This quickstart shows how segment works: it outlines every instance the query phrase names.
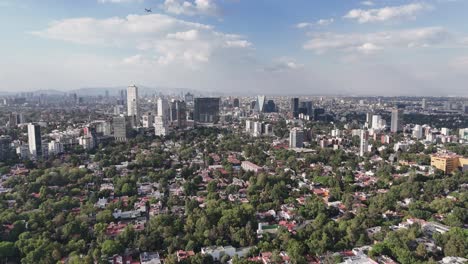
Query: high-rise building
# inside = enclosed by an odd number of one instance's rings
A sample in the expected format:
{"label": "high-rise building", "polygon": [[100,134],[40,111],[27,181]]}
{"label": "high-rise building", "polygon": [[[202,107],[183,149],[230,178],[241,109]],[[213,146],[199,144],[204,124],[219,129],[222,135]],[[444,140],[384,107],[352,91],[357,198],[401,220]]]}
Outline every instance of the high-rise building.
{"label": "high-rise building", "polygon": [[168,130],[167,121],[164,116],[158,116],[160,115],[156,116],[154,121],[155,133],[156,136],[165,136],[168,134]]}
{"label": "high-rise building", "polygon": [[423,136],[423,130],[421,125],[415,125],[413,129],[413,137],[417,139],[421,139]]}
{"label": "high-rise building", "polygon": [[30,123],[29,125],[28,123],[28,138],[29,152],[31,157],[38,157],[42,156],[42,146],[41,129],[39,125],[37,124]]}
{"label": "high-rise building", "polygon": [[265,106],[265,108],[264,112],[268,113],[272,113],[277,112],[277,110],[275,102],[272,100],[268,100]]}
{"label": "high-rise building", "polygon": [[403,110],[401,109],[393,109],[391,115],[391,132],[393,133],[397,133],[402,131],[403,129]]}
{"label": "high-rise building", "polygon": [[260,112],[258,113],[264,112],[265,105],[266,101],[266,97],[262,95],[263,96],[258,95],[260,96],[257,96],[254,111],[256,112]]}
{"label": "high-rise building", "polygon": [[460,139],[467,140],[468,142],[468,128],[464,128],[466,129],[460,129],[459,131],[459,135]]}
{"label": "high-rise building", "polygon": [[193,116],[193,120],[198,123],[216,123],[219,121],[220,103],[220,98],[195,98],[194,111]]}
{"label": "high-rise building", "polygon": [[139,104],[138,89],[139,88],[134,85],[127,87],[127,115],[131,117],[132,117],[134,123],[132,124],[137,127],[140,118],[139,113]]}
{"label": "high-rise building", "polygon": [[114,137],[116,141],[125,142],[128,140],[131,134],[131,123],[128,117],[123,116],[119,116],[117,117],[113,117],[112,122]]}
{"label": "high-rise building", "polygon": [[157,103],[157,116],[164,117],[167,119],[168,119],[169,113],[169,105],[166,99],[162,98],[158,98]]}
{"label": "high-rise building", "polygon": [[0,136],[0,161],[4,161],[9,159],[11,152],[11,138],[8,136]]}
{"label": "high-rise building", "polygon": [[366,113],[366,122],[367,126],[365,127],[369,128],[372,128],[373,120],[373,115],[370,111],[369,113]]}
{"label": "high-rise building", "polygon": [[368,151],[368,144],[369,136],[368,131],[363,129],[362,131],[361,129],[360,140],[360,155],[361,157],[365,155]]}
{"label": "high-rise building", "polygon": [[10,128],[14,128],[18,125],[17,118],[17,114],[15,113],[10,113],[9,118],[9,123],[8,123]]}
{"label": "high-rise building", "polygon": [[305,109],[305,113],[306,115],[313,116],[313,102],[311,101],[304,101],[306,102],[301,102],[301,108],[304,108]]}
{"label": "high-rise building", "polygon": [[425,98],[423,98],[421,104],[422,109],[426,109],[427,107],[427,102]]}
{"label": "high-rise building", "polygon": [[292,115],[293,118],[298,118],[299,114],[299,98],[292,98],[291,100],[290,107],[290,111]]}
{"label": "high-rise building", "polygon": [[185,95],[185,102],[190,105],[193,104],[194,100],[194,95],[189,92],[186,94]]}
{"label": "high-rise building", "polygon": [[233,107],[240,107],[240,102],[238,98],[234,98],[233,103]]}
{"label": "high-rise building", "polygon": [[257,121],[255,122],[253,122],[253,135],[254,137],[258,137],[262,135],[262,123]]}
{"label": "high-rise building", "polygon": [[381,121],[382,119],[380,115],[373,115],[372,117],[371,128],[374,129],[381,129]]}
{"label": "high-rise building", "polygon": [[144,128],[148,128],[153,127],[154,123],[154,116],[150,113],[152,112],[148,112],[148,113],[142,116],[142,124]]}
{"label": "high-rise building", "polygon": [[48,149],[49,155],[56,155],[64,152],[64,149],[63,144],[55,140],[54,140],[48,143]]}
{"label": "high-rise building", "polygon": [[298,128],[294,128],[290,130],[289,144],[289,148],[301,148],[303,147],[305,135],[303,130]]}
{"label": "high-rise building", "polygon": [[173,117],[173,123],[176,127],[181,128],[183,129],[187,127],[187,106],[185,102],[183,101],[176,100],[172,102],[172,108],[174,112]]}

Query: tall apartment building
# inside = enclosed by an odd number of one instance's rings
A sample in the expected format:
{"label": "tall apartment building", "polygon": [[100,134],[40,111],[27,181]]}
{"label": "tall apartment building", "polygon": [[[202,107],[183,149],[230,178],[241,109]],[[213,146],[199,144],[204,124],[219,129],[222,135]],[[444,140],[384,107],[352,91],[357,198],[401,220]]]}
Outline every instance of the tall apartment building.
{"label": "tall apartment building", "polygon": [[289,145],[290,148],[302,148],[304,143],[305,134],[303,130],[298,128],[294,128],[290,130]]}
{"label": "tall apartment building", "polygon": [[132,118],[133,123],[133,126],[137,126],[139,122],[140,118],[139,107],[138,87],[134,85],[127,87],[127,115]]}
{"label": "tall apartment building", "polygon": [[361,157],[365,155],[368,151],[368,145],[369,135],[368,131],[363,129],[360,134],[360,152],[359,154]]}
{"label": "tall apartment building", "polygon": [[391,132],[393,133],[397,133],[403,131],[403,110],[401,109],[393,109],[391,113]]}
{"label": "tall apartment building", "polygon": [[41,129],[39,125],[37,124],[30,123],[28,126],[28,137],[29,153],[31,157],[38,157],[42,156],[42,146]]}

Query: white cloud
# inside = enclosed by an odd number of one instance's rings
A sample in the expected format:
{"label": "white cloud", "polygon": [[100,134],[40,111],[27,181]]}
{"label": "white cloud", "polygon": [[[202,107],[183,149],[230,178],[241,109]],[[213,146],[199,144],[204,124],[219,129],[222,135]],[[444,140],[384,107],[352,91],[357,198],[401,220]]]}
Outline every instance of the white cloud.
{"label": "white cloud", "polygon": [[332,18],[328,19],[321,19],[316,22],[317,25],[324,26],[332,24],[334,21],[334,19]]}
{"label": "white cloud", "polygon": [[374,6],[374,2],[370,1],[362,1],[361,4],[367,6]]}
{"label": "white cloud", "polygon": [[356,20],[360,23],[379,22],[389,21],[389,20],[405,18],[415,18],[415,15],[423,11],[428,10],[432,8],[431,6],[423,3],[414,3],[406,5],[389,7],[385,7],[376,9],[366,9],[368,10],[360,9],[354,9],[349,11],[344,17],[348,19]]}
{"label": "white cloud", "polygon": [[282,72],[300,69],[304,67],[304,65],[297,63],[296,60],[288,57],[281,57],[276,59],[275,59],[272,64],[263,68],[263,71],[268,72]]}
{"label": "white cloud", "polygon": [[212,0],[170,0],[165,0],[162,8],[168,13],[179,15],[186,15],[190,16],[197,15],[203,15],[216,16],[220,14],[220,9],[218,5]]}
{"label": "white cloud", "polygon": [[334,21],[334,19],[332,18],[328,19],[321,19],[315,22],[316,23],[303,22],[296,24],[295,27],[299,29],[309,28],[315,26],[326,26],[332,24]]}
{"label": "white cloud", "polygon": [[301,29],[305,28],[310,27],[314,24],[306,22],[302,22],[297,24],[296,23],[295,27]]}
{"label": "white cloud", "polygon": [[311,39],[302,47],[307,50],[312,50],[321,53],[331,50],[345,51],[349,52],[358,51],[366,53],[372,52],[373,53],[381,50],[393,48],[404,48],[427,47],[447,42],[451,38],[451,34],[443,28],[439,27],[429,27],[425,28],[421,28],[393,31],[384,31],[364,34],[358,33],[345,34],[325,33],[313,34]]}
{"label": "white cloud", "polygon": [[[208,62],[212,56],[222,56],[222,54],[231,53],[235,50],[240,50],[251,47],[251,43],[242,36],[234,34],[227,34],[216,31],[212,26],[198,23],[194,23],[178,19],[162,14],[152,14],[148,15],[130,15],[125,18],[116,17],[104,19],[84,18],[66,19],[54,22],[47,28],[41,31],[33,32],[33,34],[46,38],[60,40],[79,44],[108,46],[120,48],[132,48],[146,56],[166,65],[174,62],[178,62],[193,66],[197,63]],[[128,62],[137,62],[138,57],[132,57]],[[230,51],[223,51],[229,49]]]}
{"label": "white cloud", "polygon": [[378,51],[382,50],[382,48],[372,43],[364,43],[364,44],[358,47],[357,46],[357,50],[365,54],[372,54]]}

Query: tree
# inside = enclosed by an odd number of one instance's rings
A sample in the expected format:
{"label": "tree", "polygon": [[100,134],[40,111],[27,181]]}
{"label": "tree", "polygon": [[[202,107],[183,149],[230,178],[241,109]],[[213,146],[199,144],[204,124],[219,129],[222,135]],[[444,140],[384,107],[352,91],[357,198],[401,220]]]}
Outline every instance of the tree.
{"label": "tree", "polygon": [[8,264],[8,258],[11,257],[17,256],[17,250],[13,242],[2,241],[1,243],[0,241],[0,259],[4,259],[6,264],[7,262]]}
{"label": "tree", "polygon": [[118,253],[122,250],[122,246],[117,242],[113,240],[106,240],[102,245],[101,251],[103,255],[111,256]]}

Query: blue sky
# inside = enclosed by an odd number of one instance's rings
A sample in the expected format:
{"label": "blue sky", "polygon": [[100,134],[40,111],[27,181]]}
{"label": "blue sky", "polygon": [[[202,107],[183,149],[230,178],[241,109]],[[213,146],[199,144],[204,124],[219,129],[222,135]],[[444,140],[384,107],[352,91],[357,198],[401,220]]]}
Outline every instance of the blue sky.
{"label": "blue sky", "polygon": [[[271,94],[335,94],[358,95],[457,95],[468,96],[468,33],[467,22],[468,0],[391,1],[317,0],[82,0],[0,0],[0,28],[2,35],[0,54],[0,80],[3,84],[2,91],[49,89],[69,90],[84,87],[104,87],[123,86],[133,83],[153,87],[174,87],[213,91]],[[152,8],[153,13],[146,13],[143,8]]]}

